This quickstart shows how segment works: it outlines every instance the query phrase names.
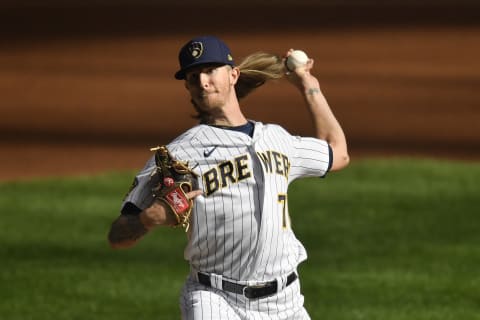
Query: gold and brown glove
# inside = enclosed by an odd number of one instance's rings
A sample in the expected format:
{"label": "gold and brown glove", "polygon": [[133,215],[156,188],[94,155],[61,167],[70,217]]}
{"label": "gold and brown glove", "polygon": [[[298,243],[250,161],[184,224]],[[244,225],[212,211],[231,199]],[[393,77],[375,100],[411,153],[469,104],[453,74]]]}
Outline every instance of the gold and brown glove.
{"label": "gold and brown glove", "polygon": [[151,151],[155,151],[155,159],[156,167],[152,174],[151,179],[154,179],[155,186],[152,190],[154,198],[167,204],[175,216],[177,221],[176,226],[183,226],[187,232],[190,222],[190,217],[193,205],[193,200],[188,198],[186,194],[192,190],[196,180],[197,175],[190,169],[187,162],[180,161],[173,158],[166,146],[159,146],[151,149]]}

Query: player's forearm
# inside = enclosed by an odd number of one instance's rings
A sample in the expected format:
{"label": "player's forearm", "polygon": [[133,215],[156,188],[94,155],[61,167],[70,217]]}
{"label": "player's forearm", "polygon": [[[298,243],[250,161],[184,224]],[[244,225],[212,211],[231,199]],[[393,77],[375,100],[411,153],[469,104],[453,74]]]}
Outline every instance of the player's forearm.
{"label": "player's forearm", "polygon": [[171,214],[163,203],[155,201],[150,207],[144,210],[139,214],[123,214],[113,222],[108,236],[109,242],[112,248],[116,249],[123,248],[128,248],[133,246],[149,231],[154,228],[161,225],[172,225],[176,224],[175,217]]}
{"label": "player's forearm", "polygon": [[304,83],[303,89],[303,95],[306,102],[312,115],[313,122],[315,127],[316,137],[327,141],[332,148],[334,157],[332,167],[333,171],[342,169],[349,164],[349,158],[346,137],[340,124],[334,115],[325,97],[321,91],[318,81],[315,78],[314,81],[311,80]]}
{"label": "player's forearm", "polygon": [[171,226],[177,223],[176,219],[174,215],[167,206],[166,204],[158,200],[153,202],[153,204],[148,208],[142,211],[139,216],[140,220],[147,230],[149,230],[158,226],[166,225]]}
{"label": "player's forearm", "polygon": [[327,141],[332,145],[346,145],[346,139],[343,130],[335,117],[319,87],[318,86],[305,88],[304,97],[311,113],[313,122],[315,129],[316,137]]}
{"label": "player's forearm", "polygon": [[110,245],[113,249],[127,248],[131,247],[137,243],[148,231],[141,221],[139,215],[122,215],[113,222],[109,233],[108,238]]}

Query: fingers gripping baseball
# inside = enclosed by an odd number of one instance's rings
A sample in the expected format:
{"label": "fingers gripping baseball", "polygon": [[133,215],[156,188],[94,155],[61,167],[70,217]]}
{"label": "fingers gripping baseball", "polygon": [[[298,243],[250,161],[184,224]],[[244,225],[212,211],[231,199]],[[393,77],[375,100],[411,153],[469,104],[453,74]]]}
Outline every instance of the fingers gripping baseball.
{"label": "fingers gripping baseball", "polygon": [[299,74],[299,75],[306,72],[309,72],[313,65],[313,59],[309,58],[305,52],[301,50],[289,49],[285,55],[284,62],[287,75],[294,73]]}
{"label": "fingers gripping baseball", "polygon": [[[310,73],[312,69],[314,64],[314,60],[308,57],[304,52],[300,50],[289,49],[285,55],[284,62],[285,60],[286,78],[302,92],[308,88],[319,87],[318,80]],[[301,53],[298,53],[299,50]]]}

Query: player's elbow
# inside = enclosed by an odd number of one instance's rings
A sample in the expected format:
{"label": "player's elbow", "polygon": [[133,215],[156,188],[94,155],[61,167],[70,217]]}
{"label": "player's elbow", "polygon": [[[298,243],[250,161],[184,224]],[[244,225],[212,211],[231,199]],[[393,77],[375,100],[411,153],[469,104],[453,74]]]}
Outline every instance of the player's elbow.
{"label": "player's elbow", "polygon": [[108,235],[107,240],[109,245],[111,249],[119,249],[124,248],[124,244],[120,243],[122,242],[115,241],[112,237],[111,231]]}
{"label": "player's elbow", "polygon": [[346,148],[347,147],[343,148],[332,148],[333,150],[333,160],[332,164],[331,171],[338,171],[343,169],[349,165],[350,161],[350,157]]}
{"label": "player's elbow", "polygon": [[345,154],[337,158],[337,160],[334,160],[331,170],[332,171],[338,171],[348,166],[350,162],[350,158],[348,154]]}

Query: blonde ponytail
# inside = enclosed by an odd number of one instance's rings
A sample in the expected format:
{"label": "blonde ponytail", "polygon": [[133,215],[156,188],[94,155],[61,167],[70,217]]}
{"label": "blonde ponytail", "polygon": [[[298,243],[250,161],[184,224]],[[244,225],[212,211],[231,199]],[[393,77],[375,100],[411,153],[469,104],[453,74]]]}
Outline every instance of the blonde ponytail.
{"label": "blonde ponytail", "polygon": [[263,52],[256,52],[244,58],[237,67],[240,69],[240,76],[235,86],[236,94],[239,100],[245,97],[257,88],[264,84],[266,81],[280,78],[284,75],[285,71],[282,58],[276,55]]}

